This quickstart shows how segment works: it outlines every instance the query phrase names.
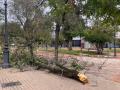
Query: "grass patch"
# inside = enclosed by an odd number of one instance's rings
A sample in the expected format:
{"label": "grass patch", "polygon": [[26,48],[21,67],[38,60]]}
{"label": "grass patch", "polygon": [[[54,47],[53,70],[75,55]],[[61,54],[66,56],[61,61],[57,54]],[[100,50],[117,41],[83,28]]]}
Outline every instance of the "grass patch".
{"label": "grass patch", "polygon": [[[73,55],[81,55],[79,54],[88,55],[98,55],[96,51],[97,50],[92,50],[88,51],[87,49],[83,49],[81,53],[81,51],[80,48],[76,49],[77,48],[72,48],[74,49],[70,51],[66,48],[59,48],[59,53]],[[112,47],[111,51],[109,48],[104,48],[103,55],[108,55],[110,53],[114,53],[114,49]],[[41,48],[43,49],[39,49],[41,50],[50,52],[54,52],[54,48],[48,48],[48,50]],[[120,53],[120,48],[116,48],[117,53]]]}
{"label": "grass patch", "polygon": [[[73,50],[69,51],[68,49],[64,48],[59,48],[59,53],[73,55],[78,55],[82,54],[89,55],[97,55],[96,51],[91,51],[85,50],[83,49],[81,53],[81,50]],[[54,48],[51,48],[47,50],[49,52],[54,52]],[[46,51],[46,50],[41,49],[44,51]]]}
{"label": "grass patch", "polygon": [[60,49],[59,52],[60,53],[65,54],[76,55],[80,55],[80,50],[73,50],[69,51],[69,50]]}
{"label": "grass patch", "polygon": [[96,51],[88,51],[86,50],[85,52],[85,50],[81,52],[82,54],[91,55],[98,55]]}
{"label": "grass patch", "polygon": [[[104,48],[104,51],[107,52],[112,52],[113,53],[114,52],[114,48],[108,49],[110,48]],[[116,52],[119,53],[120,53],[120,48],[116,48]]]}

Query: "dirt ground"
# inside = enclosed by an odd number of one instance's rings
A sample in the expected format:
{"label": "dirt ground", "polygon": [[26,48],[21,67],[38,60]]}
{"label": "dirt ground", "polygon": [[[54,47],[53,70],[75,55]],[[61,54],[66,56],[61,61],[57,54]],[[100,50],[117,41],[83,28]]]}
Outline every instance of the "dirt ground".
{"label": "dirt ground", "polygon": [[[1,69],[0,72],[0,90],[120,90],[120,59],[108,58],[102,58],[84,57],[76,56],[73,58],[77,58],[78,60],[90,62],[94,63],[95,65],[88,70],[86,74],[89,80],[89,83],[85,85],[82,84],[78,81],[71,79],[56,75],[49,73],[46,71],[39,71],[33,70],[22,72],[17,71],[19,70],[11,69]],[[22,84],[10,87],[2,87],[3,82],[4,83],[14,82],[18,81]],[[52,53],[46,53],[42,52],[42,55],[46,55],[46,57],[48,56],[52,57],[53,56]],[[105,62],[101,69],[97,69],[104,63]],[[66,58],[71,57],[66,55],[64,57]],[[41,55],[41,52],[37,53],[40,55]]]}
{"label": "dirt ground", "polygon": [[[97,58],[91,57],[81,56],[61,55],[63,54],[59,55],[60,57],[65,58],[69,58],[73,57],[76,58],[81,61],[85,61],[96,64],[88,70],[86,74],[88,76],[89,80],[89,84],[84,86],[80,86],[83,87],[85,88],[83,89],[70,89],[73,90],[98,90],[96,89],[101,90],[120,90],[120,60],[119,56],[116,58],[107,57],[105,58]],[[37,54],[41,55],[41,53],[43,57],[45,54],[45,57],[52,57],[53,55],[53,53],[52,53],[41,52]],[[101,67],[102,63],[103,65],[101,69],[98,68]],[[64,90],[68,90],[66,89],[61,89]]]}
{"label": "dirt ground", "polygon": [[[119,68],[120,63],[119,59],[118,61],[116,61],[112,59],[113,60],[109,60],[106,64],[102,69],[103,70],[98,71],[97,68],[96,68],[89,70],[87,74],[86,75],[88,76],[89,82],[88,84],[84,85],[77,81],[72,79],[67,78],[60,76],[55,75],[47,72],[48,71],[38,71],[34,70],[22,72],[16,71],[18,70],[10,69],[1,69],[0,72],[0,84],[14,82],[18,81],[22,84],[21,85],[15,86],[4,88],[0,87],[0,90],[120,90],[120,68]],[[91,60],[93,60],[92,58]]]}

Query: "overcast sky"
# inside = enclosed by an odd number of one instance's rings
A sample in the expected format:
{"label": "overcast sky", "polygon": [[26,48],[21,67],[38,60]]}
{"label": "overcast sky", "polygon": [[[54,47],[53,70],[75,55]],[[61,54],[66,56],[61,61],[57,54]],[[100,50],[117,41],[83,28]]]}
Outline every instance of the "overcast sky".
{"label": "overcast sky", "polygon": [[[12,16],[9,14],[10,2],[12,0],[7,0],[8,4],[8,21],[11,21],[12,20]],[[0,0],[0,8],[1,6],[4,10],[4,1],[6,0]]]}
{"label": "overcast sky", "polygon": [[[12,14],[11,16],[9,9],[10,11],[10,8],[11,4],[10,6],[11,2],[10,4],[11,0],[7,0],[8,2],[8,21],[13,21],[14,19],[13,20],[14,16]],[[4,10],[4,1],[6,0],[0,0],[0,5]],[[45,13],[49,12],[50,11],[50,7],[49,7],[45,9],[44,12]],[[89,27],[92,23],[91,20],[88,20],[87,26],[88,25]],[[91,24],[90,25],[90,23],[91,23]]]}
{"label": "overcast sky", "polygon": [[[13,15],[10,14],[10,10],[11,2],[13,0],[7,0],[8,4],[8,21],[13,21],[13,17],[14,19]],[[4,10],[4,1],[6,0],[0,0],[0,8],[1,6]],[[48,7],[44,10],[44,14],[50,11],[50,8]]]}

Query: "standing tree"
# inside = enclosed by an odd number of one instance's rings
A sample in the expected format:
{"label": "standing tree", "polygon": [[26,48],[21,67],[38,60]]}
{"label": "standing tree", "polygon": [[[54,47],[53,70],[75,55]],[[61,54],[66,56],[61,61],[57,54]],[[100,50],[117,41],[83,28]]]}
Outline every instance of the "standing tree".
{"label": "standing tree", "polygon": [[[72,13],[72,15],[70,14],[66,15],[66,19],[63,26],[64,27],[63,34],[65,39],[68,44],[67,43],[68,47],[68,50],[72,50],[72,41],[73,37],[77,37],[78,36],[82,37],[83,36],[84,26],[84,22],[81,17],[81,21],[76,15],[77,14]],[[74,22],[73,20],[74,18]]]}
{"label": "standing tree", "polygon": [[90,28],[92,29],[86,30],[85,35],[85,39],[84,37],[85,40],[91,42],[89,43],[95,44],[97,51],[98,54],[102,54],[103,52],[103,48],[105,43],[107,42],[111,42],[113,38],[113,32],[114,30],[112,26],[107,24],[103,25],[101,24],[97,24],[99,25],[95,25],[92,27]]}
{"label": "standing tree", "polygon": [[[76,29],[76,27],[81,25],[81,21],[83,24],[83,20],[80,19],[82,19],[80,15],[81,13],[81,16],[83,12],[81,12],[82,8],[78,6],[82,5],[82,1],[83,1],[85,0],[79,1],[77,0],[77,2],[74,0],[56,0],[56,2],[53,1],[55,0],[49,0],[50,5],[52,9],[51,11],[52,13],[53,18],[54,16],[54,22],[56,22],[56,27],[55,34],[56,32],[55,45],[55,52],[56,56],[55,54],[56,60],[58,56],[58,46],[60,27],[62,27],[63,31],[63,33],[64,37],[68,44],[68,46],[67,44],[69,50],[72,50],[72,39],[73,37],[79,35],[75,32],[78,32],[78,30],[81,30],[82,26],[80,29],[80,27]],[[79,5],[76,4],[79,3]],[[79,20],[80,23],[78,23]],[[77,24],[76,22],[77,21]]]}
{"label": "standing tree", "polygon": [[72,50],[72,41],[73,37],[80,36],[80,37],[83,36],[83,27],[85,26],[84,21],[83,17],[82,19],[83,13],[83,6],[84,6],[82,2],[85,0],[78,1],[80,0],[70,0],[68,3],[71,5],[72,9],[72,11],[70,12],[65,12],[63,18],[63,29],[64,27],[63,34],[64,35],[66,42],[67,40],[67,45],[69,50]]}
{"label": "standing tree", "polygon": [[70,12],[72,9],[72,5],[71,7],[70,2],[73,0],[56,0],[54,3],[54,0],[49,0],[49,5],[51,8],[51,15],[53,18],[53,22],[55,22],[56,29],[55,30],[55,60],[58,61],[58,54],[59,40],[59,35],[62,25],[64,22],[65,16],[64,18],[65,14],[65,13]]}
{"label": "standing tree", "polygon": [[[36,4],[37,0],[12,0],[14,1],[12,10],[12,14],[15,16],[21,27],[22,31],[22,37],[21,35],[22,44],[20,45],[25,45],[23,46],[28,47],[29,52],[30,50],[31,57],[34,61],[33,54],[33,50],[35,46],[35,44],[42,40],[42,39],[47,36],[44,36],[41,34],[45,33],[50,34],[49,31],[46,31],[45,26],[46,25],[44,25],[46,21],[45,20],[45,15],[43,15],[43,10],[41,6],[36,7],[35,2]],[[42,35],[43,37],[40,36]]]}
{"label": "standing tree", "polygon": [[120,23],[120,17],[119,19],[120,11],[120,7],[119,9],[120,1],[118,0],[87,0],[85,4],[85,8],[84,6],[85,10],[86,16],[90,18],[91,17],[95,17],[93,18],[97,20],[100,19],[102,20],[106,23],[111,23],[111,24],[114,28],[114,43],[113,41],[114,45],[114,56],[116,56],[116,42],[115,38],[116,30],[118,26]]}

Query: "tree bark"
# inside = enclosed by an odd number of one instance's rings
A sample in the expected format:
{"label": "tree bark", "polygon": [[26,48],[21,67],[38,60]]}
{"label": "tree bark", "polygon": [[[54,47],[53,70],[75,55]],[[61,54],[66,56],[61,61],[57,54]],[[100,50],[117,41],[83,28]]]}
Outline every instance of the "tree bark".
{"label": "tree bark", "polygon": [[72,49],[72,40],[71,38],[68,42],[68,50],[71,51]]}
{"label": "tree bark", "polygon": [[59,42],[59,37],[60,27],[59,23],[56,23],[55,38],[55,60],[58,61],[58,54]]}
{"label": "tree bark", "polygon": [[55,66],[44,64],[46,63],[41,63],[40,62],[38,67],[37,65],[39,64],[36,65],[37,67],[37,69],[48,69],[50,72],[58,74],[62,74],[64,76],[71,78],[77,79],[78,80],[79,79],[77,75],[78,75],[79,72],[77,70],[71,69],[68,68],[63,65],[62,65],[58,62],[53,63],[55,64]]}
{"label": "tree bark", "polygon": [[80,35],[80,50],[82,54],[82,47],[83,49],[82,44],[82,37]]}
{"label": "tree bark", "polygon": [[96,44],[97,52],[97,54],[103,54],[103,44]]}
{"label": "tree bark", "polygon": [[46,48],[46,52],[48,49],[48,45],[49,44],[45,43]]}
{"label": "tree bark", "polygon": [[33,45],[31,44],[28,46],[29,48],[31,59],[31,66],[34,62],[34,56],[33,49]]}

